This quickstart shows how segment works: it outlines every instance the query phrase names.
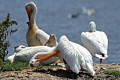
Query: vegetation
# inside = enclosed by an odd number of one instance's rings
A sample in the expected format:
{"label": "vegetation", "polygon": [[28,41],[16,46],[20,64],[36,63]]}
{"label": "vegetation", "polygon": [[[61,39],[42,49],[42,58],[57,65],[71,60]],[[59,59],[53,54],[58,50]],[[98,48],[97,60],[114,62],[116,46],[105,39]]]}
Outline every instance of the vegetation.
{"label": "vegetation", "polygon": [[17,25],[17,22],[13,20],[10,20],[10,14],[8,14],[4,21],[0,22],[0,65],[1,67],[3,60],[4,62],[4,57],[6,56],[8,52],[8,48],[10,45],[9,40],[7,40],[7,37],[13,33],[17,31],[17,30],[10,29],[11,26],[13,25]]}
{"label": "vegetation", "polygon": [[105,74],[114,75],[120,75],[120,71],[116,70],[107,70],[106,69]]}
{"label": "vegetation", "polygon": [[2,63],[4,64],[2,65],[0,71],[21,71],[21,70],[29,68],[28,63],[24,62],[10,63],[12,62],[7,61]]}

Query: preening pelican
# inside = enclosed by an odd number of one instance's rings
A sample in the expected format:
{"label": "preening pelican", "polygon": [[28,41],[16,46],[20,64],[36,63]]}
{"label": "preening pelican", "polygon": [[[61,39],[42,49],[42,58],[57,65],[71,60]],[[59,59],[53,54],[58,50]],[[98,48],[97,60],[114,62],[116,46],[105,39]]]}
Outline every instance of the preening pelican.
{"label": "preening pelican", "polygon": [[[31,1],[27,3],[25,7],[26,11],[28,15],[29,22],[28,23],[28,27],[29,25],[28,30],[26,36],[26,41],[27,39],[28,46],[36,46],[45,45],[48,39],[49,39],[49,35],[42,30],[38,28],[36,24],[36,20],[34,19],[36,19],[36,15],[38,10],[37,11],[37,7],[34,2]],[[52,47],[54,46],[49,46]]]}
{"label": "preening pelican", "polygon": [[[29,62],[30,60],[35,54],[45,52],[42,54],[40,54],[39,57],[42,57],[46,55],[44,53],[47,52],[48,52],[49,55],[49,51],[50,53],[52,49],[53,50],[53,52],[57,45],[56,42],[57,41],[56,38],[54,34],[51,34],[49,39],[46,45],[49,45],[56,44],[54,47],[42,46],[26,47],[22,45],[15,47],[14,54],[13,55],[8,57],[7,59],[12,62],[16,62],[21,61]],[[57,59],[58,58],[53,58],[49,60],[42,64],[48,64],[56,61]]]}
{"label": "preening pelican", "polygon": [[95,75],[95,72],[93,68],[93,64],[92,57],[88,50],[83,47],[80,45],[76,43],[74,43],[68,40],[69,39],[65,36],[62,36],[60,39],[60,40],[57,47],[56,48],[56,52],[55,52],[49,55],[51,56],[42,58],[42,61],[40,58],[39,61],[41,62],[48,59],[52,57],[51,55],[53,54],[54,55],[59,53],[66,63],[66,65],[68,65],[71,70],[77,74],[80,72],[81,68],[85,69],[87,71],[93,76]]}
{"label": "preening pelican", "polygon": [[88,50],[83,47],[80,45],[76,43],[69,41],[67,37],[66,36],[62,36],[60,39],[58,46],[59,51],[60,49],[61,55],[66,62],[68,66],[69,66],[72,71],[78,74],[79,73],[81,68],[85,69],[87,71],[93,76],[95,75],[95,72],[93,68],[93,64],[92,57]]}
{"label": "preening pelican", "polygon": [[90,28],[89,32],[82,32],[81,35],[81,39],[84,47],[87,48],[92,55],[92,56],[96,57],[100,59],[100,65],[102,63],[102,59],[106,59],[108,57],[107,53],[108,43],[108,39],[106,35],[103,31],[98,31],[96,30],[96,26],[95,22],[91,21],[90,24],[89,28]]}

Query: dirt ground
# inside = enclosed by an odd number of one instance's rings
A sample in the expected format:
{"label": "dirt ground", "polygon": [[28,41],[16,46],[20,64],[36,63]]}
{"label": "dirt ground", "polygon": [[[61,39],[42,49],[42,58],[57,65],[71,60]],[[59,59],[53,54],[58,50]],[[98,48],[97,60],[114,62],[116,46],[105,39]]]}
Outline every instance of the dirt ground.
{"label": "dirt ground", "polygon": [[89,75],[86,71],[81,71],[78,75],[72,72],[68,72],[70,73],[56,71],[56,69],[55,68],[51,69],[47,68],[48,69],[38,69],[36,70],[35,68],[27,69],[20,71],[9,71],[1,72],[0,75],[0,80],[120,80],[120,75],[115,75],[105,74],[105,71],[108,70],[115,70],[120,71],[120,64],[94,64],[94,68],[96,72],[96,75],[93,77]]}

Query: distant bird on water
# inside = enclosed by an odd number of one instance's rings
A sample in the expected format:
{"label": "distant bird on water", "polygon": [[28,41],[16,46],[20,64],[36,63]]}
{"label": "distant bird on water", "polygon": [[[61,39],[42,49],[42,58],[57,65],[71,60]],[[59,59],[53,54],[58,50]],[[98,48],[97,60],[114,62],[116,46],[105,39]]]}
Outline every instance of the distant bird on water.
{"label": "distant bird on water", "polygon": [[90,16],[96,14],[96,10],[91,8],[82,7],[82,12],[87,15]]}
{"label": "distant bird on water", "polygon": [[[37,7],[34,2],[31,1],[27,3],[25,7],[26,11],[28,15],[29,22],[28,23],[28,30],[26,36],[26,38],[28,46],[36,46],[45,45],[48,40],[50,36],[42,30],[38,28],[37,24],[36,23],[36,19],[35,21],[36,17],[36,16],[38,9],[37,11]],[[49,46],[52,47],[54,46]]]}
{"label": "distant bird on water", "polygon": [[102,31],[98,31],[96,30],[96,26],[95,22],[91,21],[90,23],[89,30],[88,32],[82,32],[81,35],[81,39],[84,47],[86,47],[92,55],[92,56],[96,57],[100,59],[100,65],[102,63],[102,59],[106,59],[108,57],[107,53],[108,45],[108,39],[106,34]]}

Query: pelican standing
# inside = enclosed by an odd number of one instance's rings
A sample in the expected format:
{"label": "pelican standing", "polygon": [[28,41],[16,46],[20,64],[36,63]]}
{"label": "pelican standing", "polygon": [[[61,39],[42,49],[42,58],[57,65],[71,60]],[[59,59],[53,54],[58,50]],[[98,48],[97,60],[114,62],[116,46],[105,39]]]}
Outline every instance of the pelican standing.
{"label": "pelican standing", "polygon": [[38,60],[40,62],[42,62],[46,60],[59,53],[63,59],[63,60],[68,67],[74,72],[77,74],[80,72],[81,68],[85,69],[87,71],[93,76],[95,75],[95,72],[93,68],[93,64],[92,57],[88,50],[80,45],[76,43],[69,41],[67,37],[66,36],[62,36],[60,39],[60,40],[57,47],[56,48],[56,52],[54,52],[51,54],[43,58]]}
{"label": "pelican standing", "polygon": [[[37,7],[34,2],[31,1],[27,3],[25,7],[26,11],[28,15],[29,22],[28,23],[28,30],[26,35],[26,39],[28,44],[28,46],[36,46],[45,45],[48,39],[49,39],[49,35],[42,30],[38,28],[36,24],[36,20],[34,19],[36,19],[36,15],[38,10],[37,11]],[[49,46],[52,47],[54,46]]]}
{"label": "pelican standing", "polygon": [[92,55],[92,56],[96,57],[100,59],[100,65],[102,63],[102,59],[106,59],[108,57],[107,53],[108,45],[108,39],[106,35],[103,31],[98,31],[96,30],[96,26],[95,22],[91,21],[90,23],[89,30],[90,28],[89,32],[82,32],[81,35],[81,39],[84,47],[87,48]]}

